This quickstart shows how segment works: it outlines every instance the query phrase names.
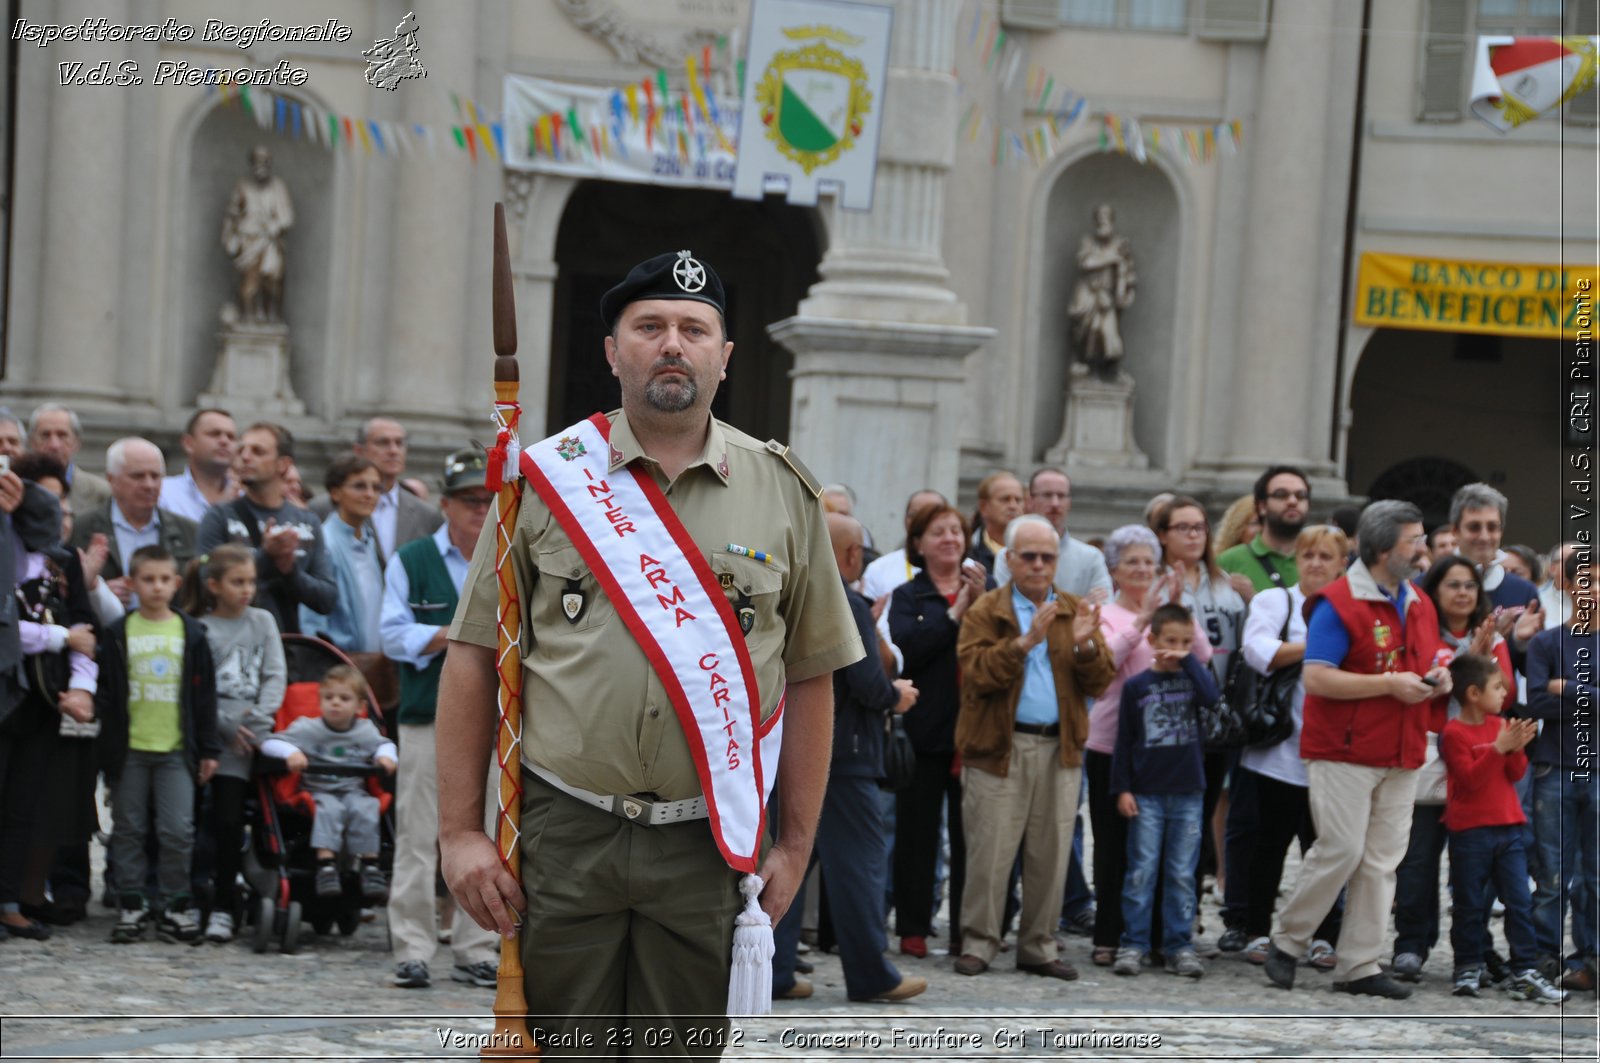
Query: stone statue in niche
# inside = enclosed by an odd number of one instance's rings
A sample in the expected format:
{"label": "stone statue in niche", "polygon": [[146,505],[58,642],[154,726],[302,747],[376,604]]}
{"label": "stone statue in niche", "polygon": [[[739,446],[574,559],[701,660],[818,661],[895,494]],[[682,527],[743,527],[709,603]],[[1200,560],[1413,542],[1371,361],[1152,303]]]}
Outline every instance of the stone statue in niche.
{"label": "stone statue in niche", "polygon": [[220,242],[239,274],[236,307],[224,307],[224,322],[273,323],[283,321],[282,296],[285,267],[284,234],[295,224],[292,201],[284,181],[271,173],[271,153],[260,144],[249,152],[250,172],[236,181],[223,222]]}
{"label": "stone statue in niche", "polygon": [[1137,279],[1133,258],[1126,239],[1116,234],[1114,210],[1109,204],[1099,204],[1093,211],[1093,231],[1081,240],[1076,257],[1079,274],[1068,309],[1075,358],[1104,380],[1117,380],[1124,352],[1119,323],[1120,314],[1134,303]]}
{"label": "stone statue in niche", "polygon": [[291,344],[282,304],[285,269],[285,233],[294,225],[294,210],[285,182],[271,173],[271,153],[259,144],[249,152],[250,171],[234,185],[221,229],[221,243],[238,273],[236,297],[221,305],[218,357],[211,382],[196,404],[230,409],[238,416],[251,418],[297,416],[305,414],[305,404],[296,397],[290,380]]}

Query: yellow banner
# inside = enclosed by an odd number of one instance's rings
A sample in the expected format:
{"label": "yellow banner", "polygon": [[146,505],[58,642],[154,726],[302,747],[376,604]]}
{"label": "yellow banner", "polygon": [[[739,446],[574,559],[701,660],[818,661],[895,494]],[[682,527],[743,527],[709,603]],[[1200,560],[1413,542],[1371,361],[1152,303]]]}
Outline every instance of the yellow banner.
{"label": "yellow banner", "polygon": [[1600,267],[1439,260],[1380,253],[1361,254],[1353,321],[1366,326],[1509,335],[1555,339],[1575,333],[1577,313],[1591,314],[1600,274]]}

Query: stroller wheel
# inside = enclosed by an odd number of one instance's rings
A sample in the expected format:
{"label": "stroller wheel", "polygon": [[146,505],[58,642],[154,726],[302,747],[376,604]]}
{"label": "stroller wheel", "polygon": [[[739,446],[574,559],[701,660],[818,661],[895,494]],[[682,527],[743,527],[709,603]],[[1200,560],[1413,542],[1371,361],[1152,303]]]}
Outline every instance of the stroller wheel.
{"label": "stroller wheel", "polygon": [[361,924],[361,913],[359,908],[354,908],[340,913],[337,919],[338,928],[341,935],[348,937],[354,934]]}
{"label": "stroller wheel", "polygon": [[311,918],[311,925],[315,933],[319,935],[325,935],[329,933],[333,927],[334,923],[334,919],[324,916]]}
{"label": "stroller wheel", "polygon": [[262,897],[257,901],[256,922],[252,941],[253,951],[257,953],[264,953],[272,937],[274,918],[274,903],[270,897]]}
{"label": "stroller wheel", "polygon": [[291,901],[287,912],[280,949],[281,953],[286,955],[293,954],[298,950],[302,919],[302,907],[299,901]]}

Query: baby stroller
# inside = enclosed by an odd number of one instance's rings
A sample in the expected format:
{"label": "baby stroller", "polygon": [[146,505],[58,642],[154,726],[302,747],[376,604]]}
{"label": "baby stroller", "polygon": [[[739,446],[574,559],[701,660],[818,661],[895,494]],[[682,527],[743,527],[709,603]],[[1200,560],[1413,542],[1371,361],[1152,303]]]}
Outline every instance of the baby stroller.
{"label": "baby stroller", "polygon": [[[252,841],[245,854],[242,871],[250,889],[245,911],[254,922],[253,950],[261,954],[275,937],[283,954],[296,952],[303,920],[309,921],[316,934],[327,934],[336,924],[341,935],[350,936],[359,928],[363,903],[358,874],[346,868],[341,876],[345,890],[337,897],[318,896],[314,887],[315,855],[309,842],[316,807],[312,796],[300,787],[300,773],[289,772],[281,759],[257,756],[254,769],[256,811],[251,821]],[[352,665],[351,659],[331,643],[305,635],[287,634],[282,637],[289,683],[273,729],[283,731],[297,718],[319,714],[319,681],[329,668],[339,664]],[[365,776],[368,790],[378,799],[380,811],[380,866],[387,874],[393,866],[393,793],[384,788],[382,768],[328,765],[316,767],[320,773]],[[361,715],[368,716],[387,737],[391,730],[370,690]]]}

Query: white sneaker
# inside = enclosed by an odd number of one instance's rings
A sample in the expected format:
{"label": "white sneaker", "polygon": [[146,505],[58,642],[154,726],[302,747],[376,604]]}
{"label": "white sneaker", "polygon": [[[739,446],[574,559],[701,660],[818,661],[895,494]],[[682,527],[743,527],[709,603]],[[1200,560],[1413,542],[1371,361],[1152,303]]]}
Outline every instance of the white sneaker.
{"label": "white sneaker", "polygon": [[208,941],[218,943],[225,943],[232,940],[234,933],[234,921],[231,914],[217,909],[211,913],[208,919],[204,934],[204,938]]}

